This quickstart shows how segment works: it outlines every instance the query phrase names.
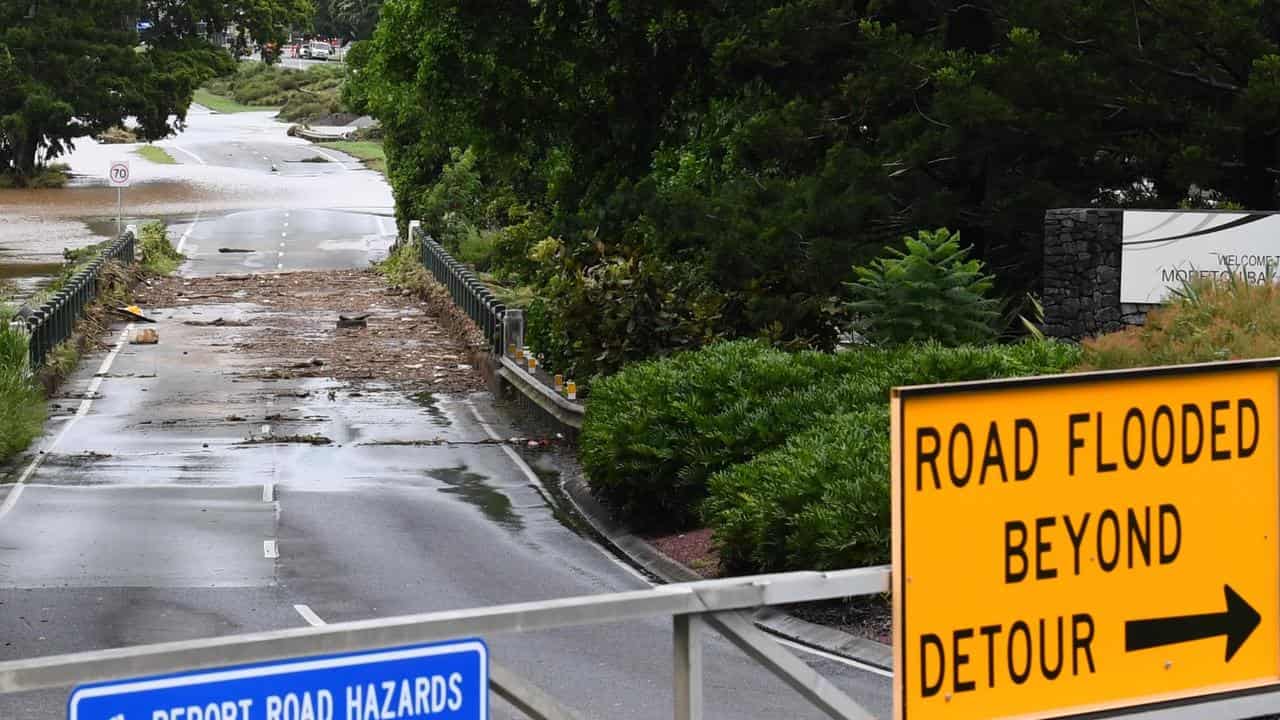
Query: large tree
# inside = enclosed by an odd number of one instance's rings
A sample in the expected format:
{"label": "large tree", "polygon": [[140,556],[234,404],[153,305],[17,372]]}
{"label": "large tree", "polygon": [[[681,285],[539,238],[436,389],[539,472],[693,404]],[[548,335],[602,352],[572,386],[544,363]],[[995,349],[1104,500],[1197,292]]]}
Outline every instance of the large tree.
{"label": "large tree", "polygon": [[[245,38],[259,43],[283,42],[291,24],[308,21],[312,11],[310,0],[17,0],[0,2],[0,172],[25,177],[33,173],[38,165],[66,152],[77,137],[94,134],[136,116],[141,138],[160,139],[182,126],[195,88],[208,77],[232,68],[230,55],[203,39],[207,31],[234,25]],[[137,28],[145,22],[151,25],[140,35]]]}
{"label": "large tree", "polygon": [[[853,264],[915,229],[949,226],[997,270],[1006,293],[1038,289],[1042,214],[1054,206],[1170,206],[1217,197],[1258,209],[1280,208],[1280,0],[488,0],[386,0],[373,42],[353,56],[357,82],[348,96],[382,120],[400,213],[432,225],[455,209],[433,201],[452,147],[471,148],[485,187],[511,193],[545,214],[585,281],[567,275],[557,286],[601,287],[591,268],[634,268],[624,287],[652,293],[668,316],[681,317],[688,293],[672,283],[691,267],[724,295],[715,313],[723,335],[758,334],[781,340],[829,339],[830,308]],[[579,357],[605,357],[597,345],[614,302],[574,305],[566,326]],[[633,339],[649,331],[638,318],[619,323]]]}

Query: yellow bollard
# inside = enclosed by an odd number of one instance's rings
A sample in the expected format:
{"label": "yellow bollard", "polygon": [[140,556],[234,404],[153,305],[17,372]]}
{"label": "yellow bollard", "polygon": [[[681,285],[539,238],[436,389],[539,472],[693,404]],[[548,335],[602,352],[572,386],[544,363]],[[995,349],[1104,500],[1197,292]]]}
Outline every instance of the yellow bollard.
{"label": "yellow bollard", "polygon": [[508,345],[507,354],[511,356],[516,356],[516,347],[513,343]]}
{"label": "yellow bollard", "polygon": [[568,381],[566,389],[567,395],[568,400],[576,400],[576,383],[572,379]]}
{"label": "yellow bollard", "polygon": [[531,374],[537,370],[538,361],[536,357],[531,354],[528,358],[528,369]]}
{"label": "yellow bollard", "polygon": [[555,374],[554,377],[554,388],[557,393],[561,392],[564,387],[564,379],[562,374]]}
{"label": "yellow bollard", "polygon": [[524,353],[523,349],[519,348],[515,348],[513,353],[515,358],[518,363],[522,363],[524,360]]}

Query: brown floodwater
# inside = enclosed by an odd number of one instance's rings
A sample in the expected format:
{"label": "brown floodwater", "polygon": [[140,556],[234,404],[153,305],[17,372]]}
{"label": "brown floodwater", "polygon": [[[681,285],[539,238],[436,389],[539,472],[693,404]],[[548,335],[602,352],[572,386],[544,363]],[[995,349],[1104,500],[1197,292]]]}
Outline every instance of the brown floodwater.
{"label": "brown floodwater", "polygon": [[[269,113],[213,114],[196,109],[189,118],[185,132],[160,143],[179,164],[157,164],[135,155],[136,145],[103,145],[88,139],[79,140],[74,151],[58,161],[69,163],[74,178],[62,189],[0,189],[0,277],[19,279],[19,295],[25,294],[56,273],[64,248],[78,248],[112,237],[116,233],[117,192],[106,184],[106,171],[113,160],[129,160],[134,184],[123,191],[122,225],[158,220],[188,222],[196,216],[208,221],[235,211],[269,209],[334,209],[389,214],[394,205],[390,188],[380,174],[364,169],[352,159],[287,136],[287,125],[273,121]],[[311,162],[322,152],[329,162]]]}

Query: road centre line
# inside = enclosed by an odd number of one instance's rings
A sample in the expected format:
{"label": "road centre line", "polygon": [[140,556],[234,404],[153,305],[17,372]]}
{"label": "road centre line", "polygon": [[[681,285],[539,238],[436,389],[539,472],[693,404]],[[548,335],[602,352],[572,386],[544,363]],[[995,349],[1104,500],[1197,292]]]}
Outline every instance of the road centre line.
{"label": "road centre line", "polygon": [[91,382],[74,416],[64,425],[48,446],[39,451],[15,482],[13,488],[0,506],[0,518],[4,517],[16,504],[23,491],[24,484],[55,448],[78,420],[88,414],[93,400],[111,366],[126,342],[129,334],[134,327],[134,323],[129,323],[121,333],[116,343],[103,362]]}
{"label": "road centre line", "polygon": [[263,554],[265,559],[277,559],[279,556],[279,550],[277,540],[263,540]]}
{"label": "road centre line", "polygon": [[323,626],[327,624],[324,620],[317,615],[308,605],[302,604],[296,604],[292,607],[312,626]]}
{"label": "road centre line", "polygon": [[263,484],[262,497],[262,501],[266,503],[274,502],[274,484],[272,481],[268,481]]}

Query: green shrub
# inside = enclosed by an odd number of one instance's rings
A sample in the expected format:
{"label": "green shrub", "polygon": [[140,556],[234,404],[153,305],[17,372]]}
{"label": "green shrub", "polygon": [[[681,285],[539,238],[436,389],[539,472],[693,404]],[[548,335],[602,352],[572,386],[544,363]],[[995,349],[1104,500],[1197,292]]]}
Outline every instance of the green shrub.
{"label": "green shrub", "polygon": [[948,348],[935,344],[886,350],[868,349],[846,354],[858,357],[847,377],[832,391],[825,413],[818,414],[804,431],[792,434],[780,447],[760,453],[747,462],[726,466],[708,480],[708,497],[701,507],[702,519],[714,529],[727,568],[766,570],[849,567],[889,561],[889,389],[898,386],[1059,373],[1073,367],[1081,357],[1078,348],[1070,344],[1030,340],[1016,345]]}
{"label": "green shrub", "polygon": [[169,241],[166,227],[163,222],[153,221],[142,226],[139,231],[140,262],[148,271],[160,275],[167,275],[174,272],[185,258],[183,254],[177,251]]}
{"label": "green shrub", "polygon": [[1108,369],[1168,365],[1280,356],[1280,284],[1252,285],[1237,276],[1221,279],[1200,279],[1185,285],[1167,304],[1148,313],[1145,324],[1084,341],[1084,369]]}
{"label": "green shrub", "polygon": [[872,341],[885,344],[899,344],[934,340],[950,346],[986,342],[995,338],[1000,304],[988,297],[994,278],[984,273],[981,261],[968,259],[968,249],[961,246],[959,235],[940,228],[934,232],[920,231],[915,238],[905,237],[906,252],[890,248],[890,256],[874,260],[869,266],[854,268],[858,280],[849,285],[855,299],[848,307],[859,318],[858,329]]}
{"label": "green shrub", "polygon": [[6,460],[27,447],[40,433],[45,417],[46,410],[43,395],[27,375],[28,344],[25,333],[11,329],[6,322],[0,324],[0,461]]}
{"label": "green shrub", "polygon": [[888,403],[854,412],[829,417],[819,425],[790,439],[784,446],[758,456],[755,460],[727,469],[710,479],[710,496],[701,509],[715,529],[724,568],[780,569],[785,568],[830,569],[885,563],[890,539]]}
{"label": "green shrub", "polygon": [[889,391],[895,386],[1061,372],[1078,362],[1079,349],[1064,343],[1037,341],[1005,346],[946,348],[936,344],[889,349],[865,348],[839,354],[782,352],[759,341],[734,341],[635,365],[594,383],[581,440],[581,458],[591,486],[602,499],[642,527],[688,527],[698,522],[697,506],[707,495],[712,476],[758,457],[838,414],[887,407]]}
{"label": "green shrub", "polygon": [[420,294],[426,292],[429,286],[435,282],[421,260],[422,254],[421,242],[417,239],[401,244],[383,261],[376,266],[378,272],[382,274],[391,285]]}

